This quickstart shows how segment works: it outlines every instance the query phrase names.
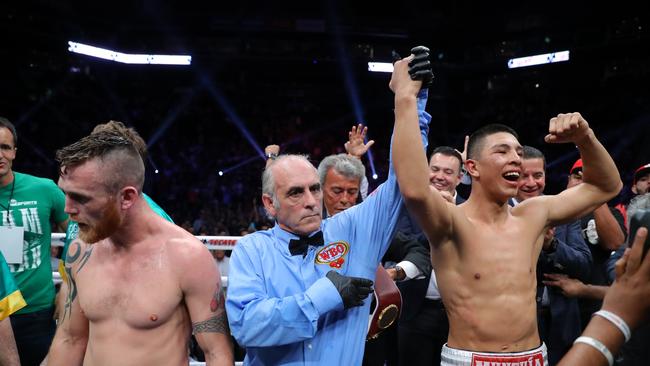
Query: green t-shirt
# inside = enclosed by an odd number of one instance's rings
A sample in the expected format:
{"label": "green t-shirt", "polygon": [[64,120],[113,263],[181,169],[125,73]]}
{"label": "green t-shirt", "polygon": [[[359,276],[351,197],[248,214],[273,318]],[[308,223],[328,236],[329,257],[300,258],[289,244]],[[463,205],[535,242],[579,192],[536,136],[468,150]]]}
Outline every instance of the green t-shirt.
{"label": "green t-shirt", "polygon": [[[66,231],[66,235],[64,241],[64,247],[61,256],[61,263],[65,261],[66,256],[69,245],[72,241],[78,237],[79,228],[77,223],[73,221],[69,221]],[[147,195],[143,192],[143,197],[148,204],[151,209],[157,214],[166,220],[173,223],[172,219],[160,206]],[[58,271],[64,276],[64,274],[61,267]],[[62,264],[59,264],[60,267]]]}
{"label": "green t-shirt", "polygon": [[9,269],[2,252],[0,252],[0,321],[6,318],[13,313],[27,305],[26,304],[20,291],[15,283],[14,278]]}
{"label": "green t-shirt", "polygon": [[8,265],[27,304],[25,308],[21,309],[17,313],[30,313],[48,308],[53,306],[55,291],[52,279],[52,270],[50,262],[51,232],[51,221],[58,223],[64,222],[68,217],[64,211],[65,197],[63,193],[52,180],[14,172],[14,182],[0,188],[0,201],[4,204],[9,203],[9,210],[0,211],[1,226],[24,227],[23,248],[23,263]]}

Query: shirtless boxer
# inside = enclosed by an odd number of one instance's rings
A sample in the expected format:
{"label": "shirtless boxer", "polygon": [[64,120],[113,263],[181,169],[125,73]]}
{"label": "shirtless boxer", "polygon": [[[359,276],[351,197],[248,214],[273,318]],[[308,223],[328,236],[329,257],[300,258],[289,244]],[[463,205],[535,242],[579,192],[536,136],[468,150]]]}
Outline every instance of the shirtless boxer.
{"label": "shirtless boxer", "polygon": [[[544,365],[545,348],[540,342],[536,321],[536,264],[547,228],[579,218],[615,196],[622,186],[616,166],[583,117],[579,113],[561,114],[551,120],[546,141],[552,143],[571,142],[579,148],[584,164],[584,183],[559,194],[532,198],[511,209],[506,202],[517,193],[517,181],[521,172],[522,148],[514,132],[505,126],[490,125],[470,136],[466,168],[472,179],[471,195],[466,203],[456,206],[445,201],[437,191],[429,187],[427,163],[419,137],[415,96],[395,93],[395,124],[393,158],[400,188],[410,212],[418,221],[431,244],[432,262],[437,275],[441,295],[448,313],[450,328],[447,346],[442,349],[442,365],[480,365],[489,360],[497,364],[530,359],[533,365]],[[393,91],[406,87],[412,82],[407,72],[407,61],[396,62],[391,85]]]}
{"label": "shirtless boxer", "polygon": [[189,336],[192,331],[205,354],[207,365],[233,365],[233,359],[219,271],[205,246],[185,230],[168,222],[154,213],[143,199],[144,164],[137,150],[128,138],[114,133],[101,132],[92,134],[57,152],[57,161],[61,164],[59,185],[66,194],[66,211],[79,225],[79,239],[71,243],[65,260],[70,289],[65,311],[50,350],[48,365],[187,365]]}

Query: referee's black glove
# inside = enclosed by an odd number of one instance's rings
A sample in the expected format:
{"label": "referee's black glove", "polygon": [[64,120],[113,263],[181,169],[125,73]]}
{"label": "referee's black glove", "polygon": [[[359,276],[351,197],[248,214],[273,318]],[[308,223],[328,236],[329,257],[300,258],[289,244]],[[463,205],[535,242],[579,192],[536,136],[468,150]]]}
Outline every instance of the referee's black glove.
{"label": "referee's black glove", "polygon": [[344,307],[346,309],[356,306],[360,306],[363,305],[363,301],[372,291],[373,281],[364,278],[344,276],[333,270],[332,270],[327,273],[326,277],[333,283],[340,295],[343,301]]}
{"label": "referee's black glove", "polygon": [[422,88],[428,88],[431,86],[434,76],[432,71],[432,67],[431,63],[429,59],[429,54],[430,50],[424,46],[418,46],[411,49],[411,53],[414,55],[414,59],[409,63],[409,73],[412,80],[422,80]]}

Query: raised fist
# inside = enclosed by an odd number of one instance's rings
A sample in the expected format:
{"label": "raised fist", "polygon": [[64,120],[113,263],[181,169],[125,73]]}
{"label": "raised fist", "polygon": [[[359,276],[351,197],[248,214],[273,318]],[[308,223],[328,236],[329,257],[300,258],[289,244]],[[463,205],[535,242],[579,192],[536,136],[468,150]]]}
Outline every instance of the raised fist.
{"label": "raised fist", "polygon": [[549,124],[549,134],[545,136],[545,141],[548,143],[560,143],[569,142],[576,143],[588,136],[590,130],[589,125],[586,120],[582,117],[580,113],[574,112],[576,113],[560,114],[556,117],[551,118]]}
{"label": "raised fist", "polygon": [[424,46],[418,46],[411,49],[411,53],[415,56],[410,62],[409,65],[409,73],[412,80],[422,80],[422,88],[428,88],[431,86],[434,75],[433,76],[432,67],[429,58],[429,49]]}

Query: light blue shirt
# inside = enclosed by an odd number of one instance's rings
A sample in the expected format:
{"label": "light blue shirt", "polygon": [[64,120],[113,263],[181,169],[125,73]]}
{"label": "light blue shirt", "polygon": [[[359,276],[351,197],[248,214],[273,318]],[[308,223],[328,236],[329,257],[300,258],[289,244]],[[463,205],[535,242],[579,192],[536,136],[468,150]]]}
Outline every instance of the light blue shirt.
{"label": "light blue shirt", "polygon": [[[331,281],[324,276],[332,269],[343,275],[374,279],[377,267],[393,236],[398,218],[403,208],[403,202],[391,164],[387,180],[362,203],[324,220],[321,224],[325,245],[317,247],[310,246],[306,256],[289,254],[288,242],[299,237],[276,226],[271,229],[253,233],[242,238],[231,255],[229,283],[226,306],[231,332],[240,345],[247,349],[244,365],[361,365],[365,340],[368,329],[370,297],[360,306],[344,310],[341,297]],[[424,111],[427,96],[425,90],[418,95],[418,106],[420,126],[426,144],[430,115]]]}

